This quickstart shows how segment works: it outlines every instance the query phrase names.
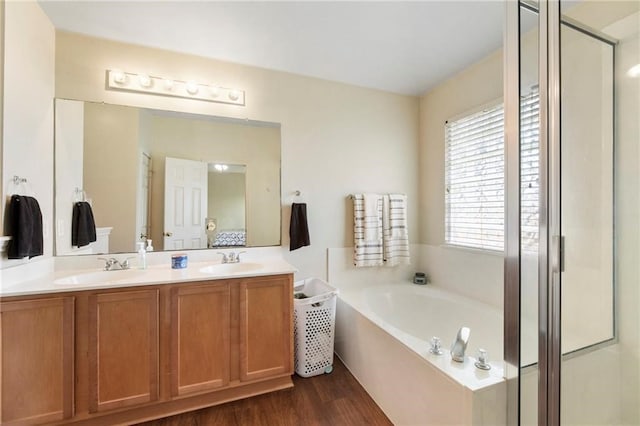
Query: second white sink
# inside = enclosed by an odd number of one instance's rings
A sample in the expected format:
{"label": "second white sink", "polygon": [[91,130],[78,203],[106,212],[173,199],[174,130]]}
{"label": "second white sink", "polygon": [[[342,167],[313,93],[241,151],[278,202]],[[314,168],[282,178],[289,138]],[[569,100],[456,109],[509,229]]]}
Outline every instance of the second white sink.
{"label": "second white sink", "polygon": [[215,264],[204,267],[199,270],[201,273],[218,275],[237,274],[246,273],[262,269],[264,267],[261,263],[243,262],[238,263],[227,263]]}

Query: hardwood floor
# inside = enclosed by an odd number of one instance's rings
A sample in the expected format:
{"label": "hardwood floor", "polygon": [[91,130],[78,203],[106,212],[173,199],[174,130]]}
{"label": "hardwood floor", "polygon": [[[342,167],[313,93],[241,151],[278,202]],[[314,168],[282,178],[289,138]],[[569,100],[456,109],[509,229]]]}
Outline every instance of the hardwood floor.
{"label": "hardwood floor", "polygon": [[393,425],[390,421],[336,356],[334,362],[334,371],[330,374],[326,374],[305,379],[294,375],[294,388],[258,396],[213,407],[140,424],[139,426],[204,426],[208,425],[267,426],[330,425],[332,426]]}

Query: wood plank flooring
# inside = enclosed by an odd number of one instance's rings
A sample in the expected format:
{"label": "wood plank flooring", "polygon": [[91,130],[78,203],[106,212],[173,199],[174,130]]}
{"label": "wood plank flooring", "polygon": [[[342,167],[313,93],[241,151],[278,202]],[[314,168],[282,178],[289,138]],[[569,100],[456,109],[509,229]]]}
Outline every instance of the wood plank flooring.
{"label": "wood plank flooring", "polygon": [[338,358],[334,357],[334,371],[330,374],[326,374],[309,378],[293,377],[294,388],[275,392],[250,398],[140,424],[139,426],[204,426],[208,425],[233,426],[297,426],[304,425],[359,426],[363,425],[378,426],[393,425],[390,421]]}

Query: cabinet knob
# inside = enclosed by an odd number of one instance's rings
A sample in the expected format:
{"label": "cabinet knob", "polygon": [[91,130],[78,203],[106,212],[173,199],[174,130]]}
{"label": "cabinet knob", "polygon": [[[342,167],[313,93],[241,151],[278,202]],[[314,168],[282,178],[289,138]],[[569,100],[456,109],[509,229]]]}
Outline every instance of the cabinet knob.
{"label": "cabinet knob", "polygon": [[167,237],[170,237],[174,234],[171,232],[164,232],[163,235]]}

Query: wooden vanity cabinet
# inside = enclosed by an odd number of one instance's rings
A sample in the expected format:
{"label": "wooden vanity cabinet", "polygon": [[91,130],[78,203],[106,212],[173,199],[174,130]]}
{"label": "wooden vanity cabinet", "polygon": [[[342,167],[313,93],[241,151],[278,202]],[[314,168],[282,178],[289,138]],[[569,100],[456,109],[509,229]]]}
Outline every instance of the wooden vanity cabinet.
{"label": "wooden vanity cabinet", "polygon": [[0,301],[1,352],[0,387],[1,399],[0,424],[32,424],[52,422],[71,418],[73,414],[74,316],[74,297],[46,297],[36,299],[12,301]]}
{"label": "wooden vanity cabinet", "polygon": [[145,403],[157,400],[159,376],[158,362],[159,352],[158,289],[151,289],[91,294],[89,298],[89,409],[91,413]]}
{"label": "wooden vanity cabinet", "polygon": [[292,312],[291,303],[293,291],[286,278],[278,277],[265,277],[242,281],[240,285],[240,380],[245,381],[262,379],[267,377],[293,373],[292,337]]}
{"label": "wooden vanity cabinet", "polygon": [[292,274],[271,276],[82,291],[66,293],[64,297],[50,296],[3,298],[0,305],[2,335],[0,351],[2,378],[0,420],[1,424],[81,424],[86,425],[131,424],[218,404],[293,386],[293,328]]}
{"label": "wooden vanity cabinet", "polygon": [[231,300],[230,282],[223,281],[202,285],[187,285],[171,289],[171,396],[180,396],[214,390],[228,385],[230,377]]}

